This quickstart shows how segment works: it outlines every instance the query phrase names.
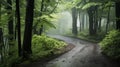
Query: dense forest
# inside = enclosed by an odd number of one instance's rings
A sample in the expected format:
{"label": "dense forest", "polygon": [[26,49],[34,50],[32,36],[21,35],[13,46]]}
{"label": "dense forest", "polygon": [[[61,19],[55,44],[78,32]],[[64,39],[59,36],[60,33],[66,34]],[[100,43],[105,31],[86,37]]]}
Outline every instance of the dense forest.
{"label": "dense forest", "polygon": [[[62,40],[55,38],[49,37],[52,35],[59,35],[68,37],[77,38],[81,40],[88,41],[94,43],[98,43],[102,54],[106,55],[109,59],[113,59],[116,61],[120,61],[120,12],[120,1],[118,0],[24,0],[26,1],[18,0],[0,0],[0,67],[16,67],[20,65],[18,64],[28,64],[32,62],[44,60],[49,59],[51,59],[47,57],[50,57],[55,56],[63,54],[68,51],[62,50],[65,49],[69,44]],[[72,50],[74,47],[70,49],[67,50]]]}

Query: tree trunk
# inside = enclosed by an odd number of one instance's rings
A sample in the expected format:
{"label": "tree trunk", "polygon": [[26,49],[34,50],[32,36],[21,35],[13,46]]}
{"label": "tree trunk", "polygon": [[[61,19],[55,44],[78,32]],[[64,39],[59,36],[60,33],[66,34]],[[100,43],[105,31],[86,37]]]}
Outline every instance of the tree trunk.
{"label": "tree trunk", "polygon": [[[2,64],[3,60],[3,52],[2,54],[3,49],[2,51],[3,45],[3,32],[1,27],[0,30],[0,52],[1,58],[0,59],[1,59],[0,61]],[[0,21],[1,21],[1,20],[0,19]]]}
{"label": "tree trunk", "polygon": [[30,54],[32,54],[31,44],[32,36],[32,30],[33,20],[34,6],[34,0],[27,0],[26,13],[25,26],[24,36],[23,43],[23,58],[28,58]]}
{"label": "tree trunk", "polygon": [[1,2],[3,1],[0,0],[0,23],[1,21],[1,10],[2,6],[1,8]]}
{"label": "tree trunk", "polygon": [[86,29],[88,29],[88,21],[87,23],[88,17],[87,19],[87,14],[85,15],[86,25]]}
{"label": "tree trunk", "polygon": [[[43,26],[42,24],[40,28],[38,32],[36,29],[37,29],[37,24],[39,23],[37,23],[33,26],[33,30],[34,34],[37,34],[42,35],[43,31]],[[42,11],[43,13],[45,9],[44,0],[42,0],[41,3],[40,16],[42,16]],[[41,23],[41,20],[40,21]]]}
{"label": "tree trunk", "polygon": [[72,21],[73,21],[72,25],[73,29],[72,27],[72,32],[75,36],[76,35],[78,34],[77,27],[77,10],[74,6],[74,8],[72,8]]}
{"label": "tree trunk", "polygon": [[84,22],[85,24],[84,17],[84,12],[82,15],[82,30],[84,30]]}
{"label": "tree trunk", "polygon": [[120,2],[116,2],[115,9],[116,7],[116,29],[119,30],[120,30]]}
{"label": "tree trunk", "polygon": [[8,22],[8,28],[9,40],[9,45],[13,45],[13,43],[11,43],[13,40],[14,39],[13,36],[14,33],[13,28],[14,27],[13,22],[12,9],[11,4],[12,6],[12,1],[11,0],[7,0],[7,3],[10,5],[7,6],[7,10],[8,12],[7,13],[9,17]]}
{"label": "tree trunk", "polygon": [[98,31],[101,31],[101,25],[102,17],[100,17],[99,20],[98,27]]}
{"label": "tree trunk", "polygon": [[[44,6],[44,0],[42,0],[41,5],[41,7],[40,12],[41,10],[40,16],[42,16],[42,12],[43,12],[45,8],[44,9],[45,4]],[[42,24],[39,31],[39,35],[42,35],[43,31],[43,26]]]}
{"label": "tree trunk", "polygon": [[108,13],[106,26],[106,34],[108,31],[108,29],[110,21],[110,16],[109,18],[110,14],[110,8],[112,7],[108,7]]}
{"label": "tree trunk", "polygon": [[102,19],[103,7],[100,12],[100,14],[98,26],[98,31],[101,31],[101,23]]}
{"label": "tree trunk", "polygon": [[94,9],[95,9],[94,12],[94,34],[96,35],[97,34],[98,26],[98,13],[97,9],[98,11],[97,6],[95,6]]}
{"label": "tree trunk", "polygon": [[81,33],[81,12],[79,10],[79,23],[80,25],[79,30]]}
{"label": "tree trunk", "polygon": [[92,7],[88,9],[89,21],[89,33],[90,35],[94,35],[93,22],[93,15],[94,13]]}
{"label": "tree trunk", "polygon": [[20,9],[19,4],[19,0],[16,0],[16,9],[17,21],[17,25],[18,37],[18,55],[21,56],[21,29],[20,16]]}
{"label": "tree trunk", "polygon": [[43,31],[43,26],[42,24],[39,31],[39,35],[42,35]]}

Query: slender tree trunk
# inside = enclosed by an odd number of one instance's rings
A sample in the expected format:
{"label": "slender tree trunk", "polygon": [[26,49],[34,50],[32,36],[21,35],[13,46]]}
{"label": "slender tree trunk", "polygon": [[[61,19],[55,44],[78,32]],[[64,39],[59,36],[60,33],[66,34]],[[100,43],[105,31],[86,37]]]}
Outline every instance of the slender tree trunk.
{"label": "slender tree trunk", "polygon": [[81,33],[81,12],[79,10],[79,22],[80,26],[79,30]]}
{"label": "slender tree trunk", "polygon": [[3,60],[3,55],[2,51],[3,53],[2,47],[3,49],[3,32],[1,27],[0,30],[0,52],[1,58],[0,59],[1,59],[0,61],[2,64]]}
{"label": "slender tree trunk", "polygon": [[33,32],[34,34],[38,34],[37,28],[38,22],[34,24],[36,25],[33,26]]}
{"label": "slender tree trunk", "polygon": [[82,30],[84,30],[84,22],[85,24],[84,18],[84,14],[83,12],[82,19]]}
{"label": "slender tree trunk", "polygon": [[14,33],[13,28],[14,27],[13,22],[12,9],[11,5],[12,7],[12,1],[11,0],[7,0],[7,3],[10,5],[7,6],[7,10],[8,12],[7,13],[9,17],[8,22],[8,28],[9,40],[9,45],[13,45],[13,43],[11,43],[13,40],[14,39],[13,36]]}
{"label": "slender tree trunk", "polygon": [[[45,4],[44,6],[44,0],[42,0],[41,5],[41,7],[40,12],[41,10],[40,16],[42,16],[42,12],[43,12],[45,8],[44,9]],[[43,31],[43,26],[42,24],[39,31],[39,35],[42,35]]]}
{"label": "slender tree trunk", "polygon": [[[42,24],[40,28],[38,32],[36,29],[37,29],[37,24],[39,23],[37,23],[33,26],[33,30],[34,34],[39,34],[40,36],[43,32],[43,26]],[[40,16],[42,16],[42,11],[43,13],[45,9],[44,0],[42,0],[41,3]],[[40,21],[41,23],[41,20]]]}
{"label": "slender tree trunk", "polygon": [[88,9],[89,21],[89,33],[90,35],[94,35],[94,32],[93,25],[94,27],[93,23],[94,25],[93,21],[94,23],[93,18],[94,18],[93,15],[94,13],[92,7]]}
{"label": "slender tree trunk", "polygon": [[20,9],[19,4],[19,0],[16,0],[16,10],[17,20],[17,24],[18,28],[17,26],[18,36],[18,55],[21,56],[21,29],[20,16]]}
{"label": "slender tree trunk", "polygon": [[73,27],[72,32],[75,36],[76,35],[78,34],[77,27],[77,10],[74,6],[74,8],[72,8],[72,17],[73,21],[72,19],[73,22],[72,27]]}
{"label": "slender tree trunk", "polygon": [[106,34],[108,31],[108,29],[110,21],[110,8],[112,7],[109,7],[108,12],[107,20],[106,27]]}
{"label": "slender tree trunk", "polygon": [[86,20],[85,18],[86,22],[86,30],[88,28],[88,24],[87,19],[88,21],[87,17],[87,13],[85,16]]}
{"label": "slender tree trunk", "polygon": [[100,17],[99,20],[98,26],[98,30],[101,31],[101,25],[102,17]]}
{"label": "slender tree trunk", "polygon": [[33,20],[34,6],[34,0],[27,0],[26,14],[25,25],[24,37],[23,42],[23,58],[28,58],[30,54],[32,54],[31,44],[32,36],[32,30]]}
{"label": "slender tree trunk", "polygon": [[0,23],[1,21],[1,7],[2,9],[1,5],[2,1],[0,0]]}
{"label": "slender tree trunk", "polygon": [[[1,59],[0,63],[4,62],[3,61],[2,56],[2,51],[3,39],[3,35],[2,28],[0,28],[0,52],[1,58],[0,59]],[[0,0],[0,24],[1,22],[1,2],[3,1]]]}
{"label": "slender tree trunk", "polygon": [[97,6],[93,7],[95,8],[94,13],[94,34],[97,34],[98,26],[98,13],[97,9],[98,11]]}
{"label": "slender tree trunk", "polygon": [[99,18],[98,29],[100,32],[101,30],[101,25],[102,19],[103,7],[101,11],[100,13],[101,13]]}
{"label": "slender tree trunk", "polygon": [[116,5],[115,4],[116,12],[116,29],[119,30],[120,30],[120,1],[115,3]]}

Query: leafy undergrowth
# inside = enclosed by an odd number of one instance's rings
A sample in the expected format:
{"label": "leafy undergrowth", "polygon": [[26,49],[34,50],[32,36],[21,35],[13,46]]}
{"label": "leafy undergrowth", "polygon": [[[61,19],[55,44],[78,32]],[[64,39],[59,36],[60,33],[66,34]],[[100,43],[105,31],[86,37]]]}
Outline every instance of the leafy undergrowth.
{"label": "leafy undergrowth", "polygon": [[69,36],[70,37],[77,38],[87,41],[91,42],[98,43],[104,38],[105,34],[101,33],[97,34],[98,35],[94,35],[92,36],[87,33],[89,32],[81,32],[76,36],[72,34],[66,35],[63,36]]}
{"label": "leafy undergrowth", "polygon": [[110,31],[108,35],[100,42],[100,46],[103,54],[104,54],[110,58],[114,60],[116,60],[120,61],[120,32],[115,30],[111,31]]}
{"label": "leafy undergrowth", "polygon": [[86,40],[92,42],[98,43],[99,42],[104,38],[104,34],[102,33],[101,33],[94,35],[90,35],[87,33],[82,32],[77,36],[80,38],[84,40]]}
{"label": "leafy undergrowth", "polygon": [[32,41],[32,47],[33,53],[31,57],[29,59],[22,61],[22,63],[17,64],[17,67],[27,67],[25,66],[30,67],[31,63],[33,63],[34,61],[34,63],[38,62],[42,64],[51,60],[55,58],[68,51],[72,49],[73,48],[75,47],[72,45],[67,45],[65,42],[57,40],[53,38],[48,37],[43,35],[43,36],[34,35]]}
{"label": "leafy undergrowth", "polygon": [[35,60],[42,57],[48,56],[53,54],[57,54],[60,53],[59,50],[67,45],[65,42],[54,39],[43,35],[44,36],[40,36],[34,35],[33,38],[32,43],[33,47],[32,45],[33,50],[32,48],[33,52],[33,55],[34,59],[32,60]]}

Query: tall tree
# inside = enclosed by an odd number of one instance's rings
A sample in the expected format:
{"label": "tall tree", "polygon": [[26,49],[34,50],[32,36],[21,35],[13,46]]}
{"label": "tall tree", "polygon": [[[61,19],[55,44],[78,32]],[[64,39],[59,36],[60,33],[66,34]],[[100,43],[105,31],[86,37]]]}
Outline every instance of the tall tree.
{"label": "tall tree", "polygon": [[108,9],[108,13],[106,26],[106,34],[107,32],[109,27],[110,19],[110,9],[111,7],[109,5]]}
{"label": "tall tree", "polygon": [[[44,0],[42,0],[41,5],[41,10],[40,8],[41,13],[40,11],[40,16],[42,16],[42,12],[45,11],[46,8],[44,4]],[[39,32],[40,36],[42,34],[43,30],[43,25],[41,25]]]}
{"label": "tall tree", "polygon": [[77,15],[77,10],[74,6],[72,9],[72,32],[75,36],[76,35],[78,34],[77,27],[77,17],[78,13]]}
{"label": "tall tree", "polygon": [[94,15],[93,8],[91,6],[88,10],[89,20],[89,34],[92,35],[94,34],[93,30],[94,32],[93,25],[93,13]]}
{"label": "tall tree", "polygon": [[18,37],[18,53],[20,57],[21,55],[21,29],[20,16],[20,9],[19,4],[19,0],[16,0],[16,13],[17,21],[17,25]]}
{"label": "tall tree", "polygon": [[116,12],[116,29],[120,30],[120,1],[119,1],[115,3],[116,5],[115,4]]}
{"label": "tall tree", "polygon": [[31,44],[32,36],[32,29],[33,21],[34,7],[34,0],[27,0],[26,13],[25,26],[24,36],[23,43],[23,57],[26,58],[31,54],[32,54]]}
{"label": "tall tree", "polygon": [[10,43],[13,41],[13,36],[14,32],[13,29],[14,25],[13,24],[13,20],[12,7],[12,1],[11,0],[7,0],[8,5],[7,6],[7,13],[9,18],[8,19],[8,28],[9,40],[9,45],[12,45],[14,43]]}
{"label": "tall tree", "polygon": [[3,45],[3,32],[1,27],[0,29],[0,51],[1,59],[0,57],[1,61],[0,62],[3,62],[3,55],[2,51]]}

